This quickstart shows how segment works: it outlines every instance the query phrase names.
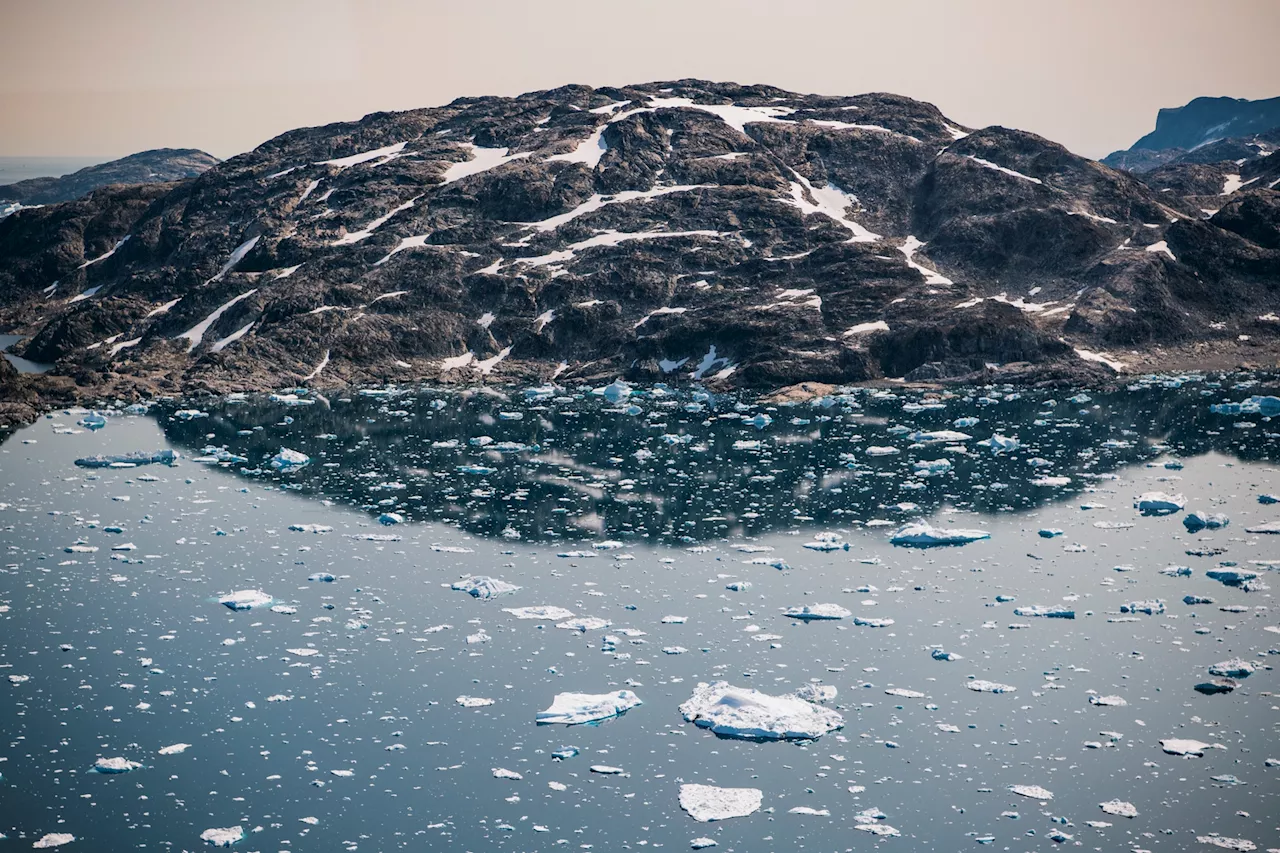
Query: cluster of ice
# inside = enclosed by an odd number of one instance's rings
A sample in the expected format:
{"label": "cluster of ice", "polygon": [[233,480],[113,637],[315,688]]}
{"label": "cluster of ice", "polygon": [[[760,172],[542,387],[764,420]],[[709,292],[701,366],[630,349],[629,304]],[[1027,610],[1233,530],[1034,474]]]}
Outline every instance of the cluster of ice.
{"label": "cluster of ice", "polygon": [[613,693],[597,694],[574,693],[570,692],[557,694],[554,698],[551,706],[536,715],[536,722],[540,724],[557,724],[576,725],[596,722],[618,716],[642,703],[638,696],[630,690],[623,689]]}
{"label": "cluster of ice", "polygon": [[835,711],[821,707],[792,694],[774,696],[752,689],[732,687],[726,680],[712,683],[699,683],[690,698],[679,707],[685,719],[718,734],[731,737],[769,739],[815,739],[844,725],[843,717]]}

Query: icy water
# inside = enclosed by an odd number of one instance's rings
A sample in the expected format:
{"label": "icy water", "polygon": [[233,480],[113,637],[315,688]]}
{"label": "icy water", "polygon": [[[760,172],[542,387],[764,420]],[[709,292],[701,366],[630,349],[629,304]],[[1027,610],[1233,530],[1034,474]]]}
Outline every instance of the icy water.
{"label": "icy water", "polygon": [[9,352],[9,348],[24,338],[20,335],[0,334],[0,354],[14,365],[19,373],[43,373],[50,369],[53,365],[34,362]]}
{"label": "icy water", "polygon": [[[242,827],[241,851],[684,849],[713,840],[721,850],[958,850],[988,844],[1002,850],[1198,850],[1280,846],[1280,704],[1274,695],[1280,620],[1268,584],[1280,562],[1280,536],[1247,531],[1280,520],[1275,462],[1280,433],[1267,401],[1220,415],[1209,406],[1277,393],[1273,382],[1148,379],[1116,394],[982,390],[942,398],[870,390],[793,406],[650,389],[454,392],[418,388],[326,399],[305,395],[158,403],[147,413],[59,411],[0,444],[0,526],[6,551],[0,583],[0,830],[21,850],[56,832],[74,837],[65,850],[201,850],[206,830]],[[811,683],[833,687],[843,726],[814,740],[767,742],[718,736],[685,720],[679,708],[703,681],[783,696]],[[536,725],[558,693],[633,691],[643,704],[596,726]],[[760,790],[761,808],[748,816],[700,823],[679,807],[684,783]],[[889,536],[912,520],[991,534],[959,547],[898,548]],[[503,611],[547,604],[610,623],[583,631]],[[171,449],[178,463],[85,469],[77,458]],[[1238,658],[1252,671],[1230,694],[1201,695],[1211,666]],[[521,587],[487,601],[449,586],[476,574]],[[1143,516],[1133,503],[1149,491],[1185,495],[1185,511]],[[789,607],[838,604],[847,619],[802,622],[784,616]],[[1189,511],[1228,515],[1228,527],[1189,532]],[[271,599],[235,612],[218,599],[248,589]],[[1167,739],[1201,741],[1202,758],[1166,754]],[[1073,611],[1074,620],[1014,613],[1034,605]],[[305,466],[271,467],[283,447],[310,458]],[[98,759],[138,762],[129,773],[94,772]],[[1226,569],[1257,576],[1233,587],[1206,575]],[[1101,802],[1131,803],[1137,817],[1104,813]],[[968,689],[976,679],[1016,688],[1000,694]]]}

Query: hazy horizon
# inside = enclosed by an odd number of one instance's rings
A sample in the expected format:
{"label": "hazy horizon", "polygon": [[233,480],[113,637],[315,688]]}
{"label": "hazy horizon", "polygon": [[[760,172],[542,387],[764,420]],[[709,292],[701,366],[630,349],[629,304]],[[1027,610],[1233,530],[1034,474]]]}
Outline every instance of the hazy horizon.
{"label": "hazy horizon", "polygon": [[466,96],[513,95],[575,83],[598,87],[693,77],[772,85],[803,93],[851,95],[884,90],[934,103],[951,119],[974,128],[997,124],[1029,130],[1093,158],[1127,147],[1154,127],[1157,111],[1206,95],[1256,99],[1280,96],[1280,74],[1272,58],[1280,27],[1280,5],[1266,0],[1229,0],[1219,3],[1084,0],[1065,6],[982,0],[964,3],[863,4],[797,0],[778,12],[765,0],[690,3],[659,0],[639,6],[604,8],[577,0],[551,0],[538,6],[504,3],[464,8],[399,0],[360,5],[349,0],[201,3],[134,0],[103,4],[79,0],[49,0],[38,5],[4,0],[9,24],[0,34],[0,157],[111,159],[150,148],[199,148],[225,160],[292,128],[355,120],[371,112],[436,106]]}

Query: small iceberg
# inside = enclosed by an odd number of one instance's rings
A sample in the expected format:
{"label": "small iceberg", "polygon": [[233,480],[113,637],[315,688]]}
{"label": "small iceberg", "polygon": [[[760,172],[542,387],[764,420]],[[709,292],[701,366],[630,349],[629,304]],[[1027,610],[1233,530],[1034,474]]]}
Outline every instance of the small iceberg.
{"label": "small iceberg", "polygon": [[522,587],[488,576],[470,576],[452,584],[451,589],[459,591],[464,591],[476,598],[489,599],[517,592]]}
{"label": "small iceberg", "polygon": [[1191,533],[1204,529],[1218,529],[1228,526],[1229,518],[1224,514],[1211,514],[1199,511],[1195,511],[1186,515],[1183,519],[1183,524]]}
{"label": "small iceberg", "polygon": [[714,786],[695,784],[681,784],[679,798],[680,807],[695,820],[701,822],[708,822],[738,817],[745,817],[759,810],[763,797],[762,790],[753,788],[723,788]]}
{"label": "small iceberg", "polygon": [[785,611],[784,615],[790,618],[803,621],[834,620],[844,619],[851,615],[851,611],[835,604],[821,604],[807,605],[791,608]]}
{"label": "small iceberg", "polygon": [[923,444],[959,443],[971,440],[972,436],[961,432],[950,430],[942,430],[940,431],[920,431],[911,433],[908,437],[915,442]]}
{"label": "small iceberg", "polygon": [[990,535],[987,531],[965,529],[945,528],[936,528],[926,522],[913,522],[900,527],[891,538],[891,543],[898,546],[923,548],[942,546],[962,545],[975,541],[989,539]]}
{"label": "small iceberg", "polygon": [[1037,617],[1075,619],[1075,610],[1066,607],[1035,605],[1015,608],[1014,613],[1019,616],[1026,617]]}
{"label": "small iceberg", "polygon": [[1181,511],[1185,505],[1185,498],[1182,494],[1172,495],[1161,492],[1149,492],[1143,494],[1135,501],[1134,505],[1143,515],[1167,515]]}
{"label": "small iceberg", "polygon": [[230,847],[245,838],[245,833],[243,827],[239,826],[224,828],[210,828],[201,833],[200,839],[215,847]]}
{"label": "small iceberg", "polygon": [[109,775],[126,773],[144,767],[141,763],[128,760],[122,757],[117,757],[113,758],[98,758],[94,765],[93,771],[100,774],[105,774]]}
{"label": "small iceberg", "polygon": [[1104,802],[1099,804],[1100,808],[1106,813],[1110,815],[1130,818],[1134,818],[1139,814],[1134,804],[1117,799]]}
{"label": "small iceberg", "polygon": [[1202,757],[1207,749],[1226,749],[1224,745],[1206,743],[1191,739],[1168,738],[1160,740],[1161,750],[1170,755]]}
{"label": "small iceberg", "polygon": [[265,607],[270,605],[274,599],[268,594],[260,590],[241,590],[226,595],[219,599],[219,603],[233,610],[238,611],[250,610],[256,607]]}
{"label": "small iceberg", "polygon": [[626,689],[607,694],[561,693],[555,696],[550,707],[536,714],[536,723],[541,724],[554,724],[577,725],[595,723],[621,715],[642,703],[638,696],[632,691]]}
{"label": "small iceberg", "polygon": [[279,471],[288,471],[300,469],[310,463],[310,457],[300,452],[282,447],[278,453],[271,458],[270,467]]}
{"label": "small iceberg", "polygon": [[970,679],[965,685],[967,689],[977,692],[984,692],[996,694],[1008,693],[1016,691],[1016,687],[992,681],[977,679]]}
{"label": "small iceberg", "polygon": [[753,689],[737,688],[723,680],[709,684],[701,682],[687,701],[680,705],[680,711],[686,720],[720,735],[737,738],[778,740],[787,739],[815,739],[844,725],[843,717],[837,712],[807,701],[793,694],[774,696]]}
{"label": "small iceberg", "polygon": [[1044,801],[1051,800],[1055,797],[1052,792],[1040,786],[1032,785],[1010,785],[1009,790],[1016,794],[1025,797]]}
{"label": "small iceberg", "polygon": [[529,606],[531,607],[504,608],[503,612],[509,613],[521,620],[533,620],[555,622],[569,619],[574,616],[573,612],[565,608],[554,606]]}
{"label": "small iceberg", "polygon": [[34,849],[47,849],[62,846],[70,843],[76,840],[74,835],[67,833],[50,833],[43,836],[32,844]]}
{"label": "small iceberg", "polygon": [[154,464],[174,465],[179,456],[174,450],[162,450],[161,451],[145,452],[141,451],[122,454],[114,454],[90,456],[76,459],[74,464],[80,467],[89,468],[132,467]]}
{"label": "small iceberg", "polygon": [[993,434],[989,439],[977,443],[981,446],[989,447],[992,453],[997,455],[1013,451],[1018,449],[1022,446],[1020,441],[1016,438],[1005,437],[999,434]]}

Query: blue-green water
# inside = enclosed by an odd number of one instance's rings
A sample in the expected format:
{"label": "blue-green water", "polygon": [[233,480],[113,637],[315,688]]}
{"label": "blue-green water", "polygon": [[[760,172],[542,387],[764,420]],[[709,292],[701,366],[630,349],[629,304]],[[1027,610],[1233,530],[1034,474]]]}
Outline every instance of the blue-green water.
{"label": "blue-green water", "polygon": [[[51,832],[75,835],[67,850],[199,849],[205,829],[243,826],[242,850],[682,849],[707,836],[725,850],[963,849],[987,841],[1001,849],[1198,850],[1211,832],[1276,848],[1280,765],[1273,664],[1280,637],[1270,581],[1280,537],[1246,530],[1280,519],[1280,507],[1258,499],[1277,490],[1275,422],[1261,414],[1214,415],[1209,404],[1275,393],[1274,384],[1217,384],[1195,377],[1107,394],[990,389],[942,397],[870,390],[796,406],[648,389],[611,401],[581,389],[461,393],[421,388],[368,396],[163,402],[144,415],[109,414],[100,431],[76,425],[85,412],[55,413],[0,445],[0,523],[7,551],[0,581],[0,666],[2,715],[0,830],[21,848]],[[679,709],[698,683],[722,680],[778,696],[812,682],[833,686],[844,727],[815,741],[766,743],[720,738],[684,720]],[[632,689],[644,704],[596,727],[537,726],[533,719],[560,691],[599,693]],[[759,788],[763,809],[747,817],[699,824],[678,806],[682,783]],[[991,534],[962,547],[921,550],[891,546],[888,534],[912,518]],[[1179,514],[1142,516],[1133,500],[1151,490],[1185,495],[1185,509],[1227,514],[1229,527],[1190,533]],[[553,605],[612,623],[584,633],[517,618],[502,608]],[[168,449],[183,455],[176,466],[86,469],[74,464],[82,456]],[[1239,657],[1257,667],[1231,694],[1206,696],[1194,691],[1213,664]],[[893,624],[795,623],[783,609],[826,602]],[[521,586],[510,595],[482,602],[448,585],[476,573]],[[263,589],[279,607],[233,612],[216,600],[240,589]],[[1215,743],[1199,758],[1173,757],[1159,746],[1169,737]],[[1249,588],[1226,586],[1205,574],[1228,566],[1257,573]],[[91,773],[95,760],[117,756],[145,765],[124,775]],[[269,464],[281,447],[304,452],[310,464],[284,473]],[[1015,615],[1032,604],[1074,609],[1072,620]],[[1122,614],[1122,604],[1162,599],[1164,614]],[[1098,804],[1117,799],[1133,804],[1137,818],[1108,816]],[[965,689],[971,677],[1016,687],[1003,695]],[[910,436],[946,428],[969,436],[930,444]],[[866,819],[899,830],[898,838],[855,831]],[[1019,797],[1010,785],[1042,785],[1052,800]],[[1000,453],[982,443],[996,433],[1021,443]],[[1090,696],[1121,696],[1123,706],[1092,705]],[[475,709],[457,703],[464,696],[494,700]],[[935,647],[962,657],[936,661]]]}

